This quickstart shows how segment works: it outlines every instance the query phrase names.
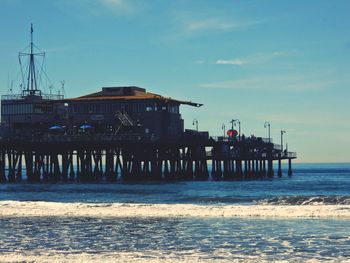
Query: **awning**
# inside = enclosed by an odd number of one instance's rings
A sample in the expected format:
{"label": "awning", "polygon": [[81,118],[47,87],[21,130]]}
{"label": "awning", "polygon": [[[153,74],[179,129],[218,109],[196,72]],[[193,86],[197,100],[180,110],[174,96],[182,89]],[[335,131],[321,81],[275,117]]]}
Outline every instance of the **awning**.
{"label": "awning", "polygon": [[93,128],[91,125],[87,124],[82,124],[80,127],[80,129],[89,129]]}
{"label": "awning", "polygon": [[58,125],[54,125],[50,127],[49,130],[61,130],[64,128],[62,126]]}

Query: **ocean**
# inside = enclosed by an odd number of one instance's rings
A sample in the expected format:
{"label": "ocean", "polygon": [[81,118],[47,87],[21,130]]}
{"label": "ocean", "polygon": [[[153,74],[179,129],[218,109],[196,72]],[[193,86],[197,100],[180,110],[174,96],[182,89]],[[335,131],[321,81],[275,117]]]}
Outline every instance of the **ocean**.
{"label": "ocean", "polygon": [[293,164],[293,177],[284,176],[280,178],[239,181],[199,181],[128,183],[123,182],[91,184],[63,183],[51,184],[0,184],[0,262],[186,262],[269,262],[273,261],[292,262],[350,262],[350,163],[342,164]]}

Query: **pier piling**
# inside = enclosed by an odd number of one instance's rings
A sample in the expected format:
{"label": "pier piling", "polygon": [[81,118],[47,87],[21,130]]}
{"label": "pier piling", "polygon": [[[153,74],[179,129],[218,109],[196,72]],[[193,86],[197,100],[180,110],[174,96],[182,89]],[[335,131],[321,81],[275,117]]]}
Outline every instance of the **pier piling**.
{"label": "pier piling", "polygon": [[[22,170],[24,169],[27,182],[65,182],[69,181],[84,182],[96,182],[103,181],[114,182],[118,180],[130,181],[161,180],[234,180],[264,178],[266,175],[272,179],[273,175],[273,162],[278,160],[278,175],[282,176],[281,165],[281,159],[288,159],[288,175],[292,176],[291,160],[296,157],[292,154],[284,155],[273,153],[272,149],[270,144],[257,146],[250,148],[242,143],[235,141],[196,140],[192,141],[172,142],[143,141],[136,143],[132,141],[107,141],[81,140],[73,141],[70,137],[68,141],[53,141],[55,140],[26,142],[0,141],[0,182],[20,182],[23,178]],[[211,178],[209,175],[208,162],[211,162]]]}

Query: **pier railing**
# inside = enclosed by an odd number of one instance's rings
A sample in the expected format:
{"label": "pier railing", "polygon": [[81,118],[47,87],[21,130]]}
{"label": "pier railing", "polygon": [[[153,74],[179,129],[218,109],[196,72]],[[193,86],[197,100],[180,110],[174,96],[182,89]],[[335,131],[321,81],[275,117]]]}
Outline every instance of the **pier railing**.
{"label": "pier railing", "polygon": [[[243,158],[252,159],[257,158],[257,155],[253,153],[250,153],[243,156],[238,152],[232,151],[229,153],[223,154],[225,153],[214,153],[211,151],[206,151],[206,156],[209,160],[210,159],[214,157],[219,158],[227,157],[225,158],[232,158],[236,159]],[[297,156],[296,152],[285,152],[281,153],[275,152],[276,153],[272,153],[271,158],[276,160],[277,159],[293,159],[297,158]],[[258,154],[259,159],[267,159],[270,157],[269,156],[267,152],[263,152]]]}
{"label": "pier railing", "polygon": [[273,143],[273,142],[272,138],[268,139],[270,138],[254,137],[255,138],[247,137],[239,137],[239,136],[232,138],[233,137],[223,136],[211,136],[210,138],[215,141],[220,142],[229,142],[238,141],[236,142],[243,141],[247,141],[252,140],[256,141],[258,140],[265,143]]}
{"label": "pier railing", "polygon": [[[1,100],[5,101],[8,100],[22,100],[26,97],[21,94],[6,94],[8,95],[3,95],[1,96]],[[64,99],[64,95],[56,94],[43,94],[41,95],[42,99],[47,100],[60,100]]]}
{"label": "pier railing", "polygon": [[104,134],[78,135],[52,135],[48,134],[48,135],[38,137],[34,137],[33,136],[32,141],[43,142],[94,142],[92,141],[101,142],[113,142],[126,141],[128,142],[133,141],[137,142],[142,141],[155,141],[157,138],[143,134],[130,134],[108,135]]}

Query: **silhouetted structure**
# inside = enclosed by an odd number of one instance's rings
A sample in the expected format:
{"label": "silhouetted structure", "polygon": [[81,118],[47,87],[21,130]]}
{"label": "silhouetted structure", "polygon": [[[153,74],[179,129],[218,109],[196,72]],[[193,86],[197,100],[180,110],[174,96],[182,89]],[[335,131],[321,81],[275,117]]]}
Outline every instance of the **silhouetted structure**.
{"label": "silhouetted structure", "polygon": [[[27,82],[22,84],[23,89],[21,93],[2,96],[1,103],[0,175],[0,182],[17,182],[22,180],[23,169],[29,182],[86,181],[114,181],[121,178],[125,180],[176,180],[180,179],[193,180],[206,180],[210,177],[216,180],[250,179],[252,178],[273,177],[273,161],[278,161],[278,175],[282,176],[281,160],[289,160],[288,174],[292,175],[291,160],[296,158],[296,154],[282,150],[282,146],[273,144],[271,140],[253,137],[246,138],[233,132],[231,137],[209,137],[209,133],[196,130],[185,130],[179,109],[180,105],[199,107],[203,104],[186,101],[182,101],[147,92],[141,87],[104,87],[101,91],[76,98],[65,99],[59,94],[43,94],[37,84],[34,57],[45,53],[33,53],[33,31],[31,27],[31,38],[30,53],[19,53],[29,56],[29,66]],[[212,164],[212,169],[207,167]]]}

